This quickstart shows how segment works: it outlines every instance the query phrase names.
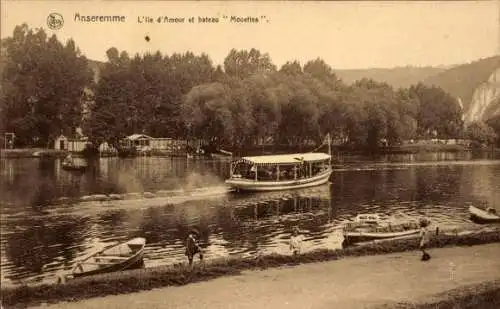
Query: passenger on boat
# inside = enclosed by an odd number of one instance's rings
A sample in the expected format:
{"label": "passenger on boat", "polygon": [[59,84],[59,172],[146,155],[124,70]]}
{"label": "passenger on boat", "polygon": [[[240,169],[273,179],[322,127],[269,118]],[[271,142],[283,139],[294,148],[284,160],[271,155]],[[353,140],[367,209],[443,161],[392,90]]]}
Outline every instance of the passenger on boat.
{"label": "passenger on boat", "polygon": [[253,165],[252,165],[247,174],[247,178],[252,180],[255,179],[256,167]]}
{"label": "passenger on boat", "polygon": [[299,233],[299,231],[298,227],[295,227],[293,230],[292,235],[290,239],[290,249],[293,253],[293,256],[296,257],[300,254],[302,243],[303,238],[302,237]]}
{"label": "passenger on boat", "polygon": [[66,164],[71,164],[73,163],[73,159],[71,154],[72,153],[68,154],[65,158],[63,162]]}
{"label": "passenger on boat", "polygon": [[192,230],[189,234],[186,241],[186,249],[185,254],[188,258],[189,265],[192,266],[194,256],[199,253],[200,259],[201,262],[203,259],[203,254],[201,249],[199,245],[199,242],[194,234],[198,235],[197,231]]}
{"label": "passenger on boat", "polygon": [[489,207],[486,209],[489,214],[496,214],[496,210],[494,208],[490,207]]}

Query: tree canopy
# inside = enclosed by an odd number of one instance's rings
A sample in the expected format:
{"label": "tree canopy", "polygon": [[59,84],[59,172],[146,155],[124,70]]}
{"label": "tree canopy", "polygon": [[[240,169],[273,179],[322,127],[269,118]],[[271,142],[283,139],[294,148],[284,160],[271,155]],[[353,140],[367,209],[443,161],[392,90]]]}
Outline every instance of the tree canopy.
{"label": "tree canopy", "polygon": [[143,133],[156,137],[199,138],[221,146],[238,147],[250,146],[263,141],[292,146],[300,146],[319,143],[327,133],[345,143],[372,148],[378,147],[381,141],[393,145],[410,138],[436,136],[444,138],[457,138],[463,127],[461,110],[457,101],[440,88],[417,84],[408,88],[394,89],[387,84],[368,79],[361,79],[351,84],[346,84],[336,76],[332,67],[319,57],[302,64],[294,60],[288,61],[278,69],[269,55],[254,48],[248,51],[232,49],[221,65],[215,66],[207,54],[196,55],[192,52],[165,54],[158,52],[132,56],[111,46],[107,51],[107,60],[100,69],[98,81],[93,85],[87,59],[81,55],[72,39],[64,45],[54,36],[48,39],[42,29],[34,31],[23,25],[16,28],[12,37],[3,41],[8,59],[3,64],[1,99],[1,107],[4,129],[15,132],[22,145],[48,142],[61,132],[68,132],[82,124],[82,106],[89,110],[83,122],[84,133],[98,144],[104,141],[116,144],[120,138],[135,133]]}
{"label": "tree canopy", "polygon": [[58,134],[72,134],[82,121],[82,104],[86,99],[85,88],[92,83],[92,74],[88,67],[88,61],[80,52],[73,40],[69,40],[63,45],[54,34],[50,39],[42,29],[34,30],[30,29],[24,24],[15,28],[13,36],[2,40],[2,46],[6,58],[2,72],[2,86],[0,90],[1,122],[3,130],[16,133],[16,146],[31,145],[49,145]]}

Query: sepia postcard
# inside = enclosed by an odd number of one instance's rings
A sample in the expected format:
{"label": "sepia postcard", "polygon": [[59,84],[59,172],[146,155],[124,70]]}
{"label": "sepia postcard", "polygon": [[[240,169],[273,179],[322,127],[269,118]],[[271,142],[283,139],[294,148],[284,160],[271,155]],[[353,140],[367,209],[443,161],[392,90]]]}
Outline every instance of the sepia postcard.
{"label": "sepia postcard", "polygon": [[208,308],[369,309],[387,308],[500,309],[500,1],[84,1],[3,0],[1,4],[0,53],[0,238],[1,308],[120,308],[139,309]]}

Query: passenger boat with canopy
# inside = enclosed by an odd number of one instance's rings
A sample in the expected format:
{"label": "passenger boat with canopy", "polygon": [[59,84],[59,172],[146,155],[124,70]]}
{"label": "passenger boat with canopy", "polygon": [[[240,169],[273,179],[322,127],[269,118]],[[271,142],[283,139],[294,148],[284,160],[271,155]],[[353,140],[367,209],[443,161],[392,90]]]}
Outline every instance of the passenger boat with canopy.
{"label": "passenger boat with canopy", "polygon": [[241,158],[232,162],[230,170],[230,177],[226,180],[226,184],[233,190],[238,191],[274,191],[303,188],[321,185],[327,183],[332,172],[331,161],[330,138],[327,134],[328,148],[328,154],[319,152],[300,153],[276,155],[250,156]]}

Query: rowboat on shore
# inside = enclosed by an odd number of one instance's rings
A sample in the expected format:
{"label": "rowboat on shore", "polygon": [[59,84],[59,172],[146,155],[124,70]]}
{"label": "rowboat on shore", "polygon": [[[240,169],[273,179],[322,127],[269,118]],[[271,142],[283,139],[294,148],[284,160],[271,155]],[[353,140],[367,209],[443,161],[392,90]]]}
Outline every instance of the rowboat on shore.
{"label": "rowboat on shore", "polygon": [[356,217],[355,222],[350,222],[345,225],[343,230],[344,240],[344,246],[355,243],[377,240],[399,238],[418,234],[420,231],[420,226],[417,220],[408,219],[400,221],[383,220],[376,214],[361,214]]}
{"label": "rowboat on shore", "polygon": [[469,209],[470,216],[471,220],[477,223],[487,223],[500,222],[500,216],[496,211],[494,208],[488,208],[484,210],[480,208],[474,206],[470,206]]}
{"label": "rowboat on shore", "polygon": [[69,276],[74,278],[99,274],[124,270],[137,267],[143,264],[143,260],[144,250],[146,242],[146,238],[138,237],[122,243],[106,248],[95,253],[75,265]]}

